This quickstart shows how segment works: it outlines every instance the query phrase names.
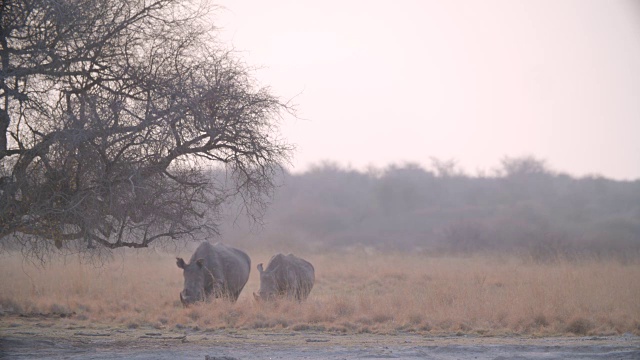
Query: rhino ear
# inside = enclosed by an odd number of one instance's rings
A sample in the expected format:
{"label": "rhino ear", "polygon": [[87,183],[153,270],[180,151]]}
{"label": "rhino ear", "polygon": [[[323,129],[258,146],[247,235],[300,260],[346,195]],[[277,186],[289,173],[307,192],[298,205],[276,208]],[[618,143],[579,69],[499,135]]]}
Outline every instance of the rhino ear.
{"label": "rhino ear", "polygon": [[201,258],[197,260],[196,263],[200,269],[201,268],[202,268],[204,264],[204,259]]}
{"label": "rhino ear", "polygon": [[261,263],[257,265],[257,270],[258,268],[259,273],[263,273],[263,264]]}
{"label": "rhino ear", "polygon": [[176,258],[177,262],[176,262],[178,267],[182,269],[184,269],[184,268],[186,265],[183,259],[178,257]]}

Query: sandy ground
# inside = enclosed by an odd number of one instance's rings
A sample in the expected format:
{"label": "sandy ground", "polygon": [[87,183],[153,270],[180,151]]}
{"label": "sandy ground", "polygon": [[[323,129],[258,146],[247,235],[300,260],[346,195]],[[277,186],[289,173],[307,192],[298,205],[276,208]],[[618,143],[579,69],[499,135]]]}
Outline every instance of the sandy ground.
{"label": "sandy ground", "polygon": [[393,335],[329,333],[308,330],[294,331],[283,329],[275,331],[247,330],[218,330],[212,331],[187,329],[121,328],[98,325],[72,325],[61,319],[6,316],[0,318],[0,359],[152,359],[156,360],[181,359],[219,360],[246,359],[381,359],[389,358],[408,359],[640,359],[640,337],[630,334],[614,336],[564,337],[547,337],[541,338],[518,336],[489,337],[468,335],[435,336],[410,333],[400,333]]}

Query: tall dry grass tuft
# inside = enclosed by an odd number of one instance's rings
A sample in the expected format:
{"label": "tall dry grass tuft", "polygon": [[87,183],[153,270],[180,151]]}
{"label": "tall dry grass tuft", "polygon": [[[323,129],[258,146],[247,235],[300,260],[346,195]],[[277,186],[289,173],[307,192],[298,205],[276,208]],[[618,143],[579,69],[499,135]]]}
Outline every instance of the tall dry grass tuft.
{"label": "tall dry grass tuft", "polygon": [[[137,252],[98,267],[82,264],[75,259],[61,259],[41,268],[22,263],[18,256],[5,256],[0,263],[0,305],[3,313],[43,313],[64,316],[64,321],[123,326],[131,328],[144,327],[211,330],[222,329],[310,330],[364,333],[416,332],[437,334],[446,333],[474,333],[488,335],[511,333],[542,335],[572,335],[640,333],[640,262],[622,263],[611,260],[562,261],[542,264],[513,256],[435,257],[404,253],[381,253],[301,254],[315,265],[316,284],[307,301],[254,302],[251,293],[259,289],[259,277],[255,268],[237,303],[217,300],[182,308],[178,296],[184,281],[172,255]],[[252,255],[254,263],[262,262],[272,254],[260,253]]]}

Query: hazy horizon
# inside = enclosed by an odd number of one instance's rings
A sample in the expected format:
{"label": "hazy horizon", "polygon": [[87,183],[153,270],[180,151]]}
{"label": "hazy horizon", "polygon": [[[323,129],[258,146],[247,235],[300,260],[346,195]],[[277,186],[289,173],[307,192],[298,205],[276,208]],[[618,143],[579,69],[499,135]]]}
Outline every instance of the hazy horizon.
{"label": "hazy horizon", "polygon": [[597,175],[620,180],[640,180],[640,4],[633,1],[604,2],[600,1],[403,1],[395,3],[372,1],[305,3],[281,0],[266,3],[253,0],[214,2],[224,7],[216,11],[215,24],[220,30],[220,40],[234,48],[248,65],[257,67],[256,79],[296,106],[298,119],[288,116],[282,121],[282,137],[296,145],[292,171],[300,172],[326,160],[361,170],[409,162],[429,167],[432,158],[455,161],[469,175],[498,167],[501,158],[531,156],[545,160],[553,170],[576,176]]}
{"label": "hazy horizon", "polygon": [[424,162],[410,161],[392,161],[388,163],[380,164],[375,164],[371,163],[362,165],[355,165],[348,161],[338,161],[331,159],[322,159],[292,166],[285,164],[286,171],[292,174],[304,174],[316,170],[321,170],[326,167],[336,167],[341,170],[348,171],[356,171],[365,174],[371,172],[378,172],[390,169],[417,166],[421,169],[428,172],[437,172],[437,170],[433,165],[431,159],[441,162],[453,163],[453,170],[460,174],[471,178],[481,176],[479,177],[503,176],[504,169],[502,163],[502,159],[513,160],[525,159],[529,158],[542,163],[550,174],[566,175],[576,178],[600,177],[616,181],[640,181],[640,176],[629,178],[619,178],[596,172],[587,172],[579,174],[554,166],[553,162],[543,158],[535,156],[535,154],[524,154],[520,156],[506,156],[501,157],[485,168],[466,168],[456,159],[448,159],[433,157],[427,158]]}

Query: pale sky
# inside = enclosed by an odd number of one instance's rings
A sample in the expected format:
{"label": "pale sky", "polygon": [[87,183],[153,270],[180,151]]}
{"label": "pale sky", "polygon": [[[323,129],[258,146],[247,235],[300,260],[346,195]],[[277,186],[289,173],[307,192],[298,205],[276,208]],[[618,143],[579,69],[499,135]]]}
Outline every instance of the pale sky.
{"label": "pale sky", "polygon": [[302,0],[220,0],[216,20],[221,40],[234,47],[249,66],[262,67],[254,72],[261,84],[270,86],[275,94],[296,104],[299,119],[288,117],[282,123],[282,136],[297,147],[292,164],[294,173],[326,160],[359,169],[412,162],[429,167],[431,157],[454,161],[469,174],[495,169],[503,157],[533,156],[546,160],[552,169],[578,176],[597,174],[616,179],[640,179],[640,0],[425,1]]}

